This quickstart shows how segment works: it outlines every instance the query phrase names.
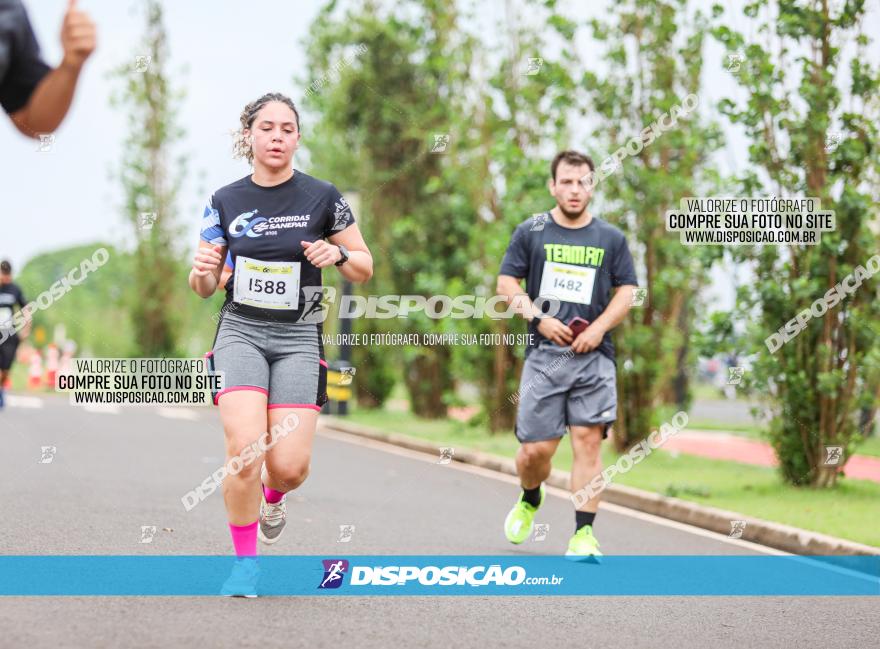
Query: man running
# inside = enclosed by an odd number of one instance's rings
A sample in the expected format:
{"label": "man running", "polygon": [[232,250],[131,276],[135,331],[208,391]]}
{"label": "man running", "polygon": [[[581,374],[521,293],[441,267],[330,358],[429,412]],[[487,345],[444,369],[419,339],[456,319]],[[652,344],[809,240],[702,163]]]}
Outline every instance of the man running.
{"label": "man running", "polygon": [[[13,317],[16,305],[20,310],[27,304],[20,287],[12,281],[12,269],[9,261],[3,260],[0,264],[0,411],[5,405],[4,388],[14,362],[20,339],[13,325]],[[30,322],[29,313],[24,313],[25,319],[25,326],[21,333],[21,339],[26,338]]]}
{"label": "man running", "polygon": [[299,425],[265,452],[263,468],[255,461],[222,482],[233,546],[239,560],[221,592],[227,595],[256,596],[257,565],[255,559],[258,534],[263,543],[276,543],[286,523],[285,494],[303,484],[309,473],[312,444],[318,414],[326,400],[327,365],[323,358],[320,318],[308,317],[306,309],[322,286],[322,269],[334,266],[351,282],[364,282],[372,276],[372,258],[346,201],[333,185],[292,168],[292,159],[300,141],[299,114],[291,99],[272,92],[247,105],[242,113],[237,152],[253,164],[253,173],[215,192],[204,212],[199,245],[189,280],[191,288],[204,299],[211,296],[218,287],[225,257],[230,252],[226,297],[212,351],[213,369],[224,374],[224,388],[214,396],[225,429],[227,461],[238,458],[271,427],[284,426],[293,414]]}
{"label": "man running", "polygon": [[20,132],[35,139],[42,134],[50,134],[60,125],[71,105],[82,67],[96,47],[96,33],[94,24],[86,13],[78,9],[76,0],[69,0],[62,25],[60,38],[64,56],[59,66],[53,70],[41,59],[39,47],[25,9],[19,0],[0,0],[0,103]]}
{"label": "man running", "polygon": [[[519,545],[531,535],[535,514],[544,499],[543,482],[551,473],[551,459],[568,428],[573,451],[571,490],[576,493],[601,472],[600,445],[616,415],[616,366],[610,332],[628,313],[637,280],[627,242],[620,230],[587,211],[592,192],[590,176],[596,169],[590,157],[574,151],[562,151],[553,158],[548,187],[557,204],[551,211],[528,218],[515,229],[502,263],[497,284],[497,294],[505,296],[514,309],[528,319],[533,344],[527,348],[518,396],[519,402],[515,432],[521,444],[515,460],[523,492],[504,522],[505,533],[509,541]],[[571,538],[565,556],[577,559],[602,556],[592,528],[600,499],[595,496],[575,511],[575,533]],[[534,304],[539,297],[552,299],[558,310],[552,318]],[[521,279],[525,279],[527,296],[522,294]],[[576,336],[572,329],[584,329]]]}

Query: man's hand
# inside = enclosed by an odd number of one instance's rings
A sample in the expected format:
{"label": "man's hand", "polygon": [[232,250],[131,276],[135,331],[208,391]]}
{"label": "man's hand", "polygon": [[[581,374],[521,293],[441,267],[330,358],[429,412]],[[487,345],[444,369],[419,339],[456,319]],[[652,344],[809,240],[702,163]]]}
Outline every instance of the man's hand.
{"label": "man's hand", "polygon": [[197,277],[206,277],[212,275],[216,269],[224,262],[220,254],[222,247],[216,245],[212,248],[203,247],[198,250],[194,258],[192,269],[193,274]]}
{"label": "man's hand", "polygon": [[548,317],[540,319],[537,329],[544,337],[561,346],[566,346],[571,343],[573,336],[572,330],[559,320],[551,317]]}
{"label": "man's hand", "polygon": [[596,349],[602,342],[605,332],[601,327],[593,323],[578,336],[571,345],[572,350],[576,353],[585,353]]}
{"label": "man's hand", "polygon": [[69,0],[66,14],[63,20],[61,31],[61,42],[64,54],[61,66],[78,70],[95,49],[96,45],[96,32],[95,25],[87,14],[77,8],[77,0]]}
{"label": "man's hand", "polygon": [[318,268],[324,268],[333,265],[342,258],[342,254],[338,246],[331,244],[324,240],[320,240],[313,242],[301,241],[301,245],[304,247],[307,260],[313,265]]}

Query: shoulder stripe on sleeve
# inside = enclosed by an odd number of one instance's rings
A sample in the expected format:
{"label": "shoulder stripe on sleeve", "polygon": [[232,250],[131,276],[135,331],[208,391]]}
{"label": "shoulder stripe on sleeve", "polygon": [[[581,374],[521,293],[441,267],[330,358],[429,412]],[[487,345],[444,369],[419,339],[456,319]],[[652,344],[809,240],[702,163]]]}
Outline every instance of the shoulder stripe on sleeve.
{"label": "shoulder stripe on sleeve", "polygon": [[227,245],[225,234],[221,225],[219,212],[209,204],[205,208],[201,225],[201,239],[212,244],[221,245]]}

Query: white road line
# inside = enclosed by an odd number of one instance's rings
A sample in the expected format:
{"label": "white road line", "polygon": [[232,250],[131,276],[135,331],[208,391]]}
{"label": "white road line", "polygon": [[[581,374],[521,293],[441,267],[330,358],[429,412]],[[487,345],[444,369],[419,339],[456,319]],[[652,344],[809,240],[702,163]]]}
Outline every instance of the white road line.
{"label": "white road line", "polygon": [[[733,539],[722,534],[610,503],[602,503],[603,510],[710,539],[768,555],[791,557],[796,560],[804,562],[812,568],[819,568],[851,577],[855,577],[877,584],[877,577],[817,560],[811,557],[796,555],[773,548],[740,539]],[[319,431],[322,435],[334,439],[394,454],[432,464],[436,464],[439,457],[439,450],[436,458],[425,453],[396,446],[388,443],[334,430],[320,426]],[[448,465],[454,469],[519,486],[519,480],[512,476],[475,466],[453,461]],[[550,494],[570,502],[570,492],[556,487],[545,485],[546,493]]]}
{"label": "white road line", "polygon": [[[610,503],[602,503],[603,510],[638,519],[650,523],[675,529],[688,533],[733,545],[760,553],[777,556],[789,556],[814,568],[818,567],[833,572],[877,583],[877,577],[817,560],[811,557],[801,556],[740,539],[733,539],[722,534]],[[380,450],[429,463],[436,464],[439,457],[439,446],[437,459],[425,453],[403,448],[387,443],[321,427],[319,431],[322,435],[342,441]],[[448,465],[458,470],[519,486],[519,480],[512,476],[475,466],[453,461]],[[570,503],[570,492],[559,488],[545,485],[546,493],[563,499]]]}
{"label": "white road line", "polygon": [[[603,509],[658,525],[664,526],[768,555],[793,556],[789,553],[740,539],[734,539],[712,531],[609,503],[602,503]],[[439,446],[437,459],[426,454],[379,441],[321,427],[320,432],[325,436],[352,443],[435,464],[439,456]],[[475,466],[453,461],[448,465],[458,470],[519,486],[519,480],[513,476]],[[570,503],[570,492],[546,484],[546,492]]]}
{"label": "white road line", "polygon": [[199,413],[194,410],[186,408],[168,407],[160,407],[155,411],[159,416],[171,419],[194,421],[198,421],[200,417]]}
{"label": "white road line", "polygon": [[19,408],[36,409],[40,409],[44,407],[44,403],[42,399],[38,397],[14,395],[9,394],[5,396],[5,402],[7,406]]}
{"label": "white road line", "polygon": [[110,404],[86,404],[81,407],[87,412],[102,414],[121,414],[121,406]]}

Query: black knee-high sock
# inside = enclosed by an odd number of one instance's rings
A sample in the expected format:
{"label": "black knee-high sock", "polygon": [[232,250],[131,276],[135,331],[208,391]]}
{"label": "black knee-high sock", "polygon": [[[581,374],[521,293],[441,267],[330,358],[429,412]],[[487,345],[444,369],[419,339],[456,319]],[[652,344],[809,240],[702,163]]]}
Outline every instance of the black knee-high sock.
{"label": "black knee-high sock", "polygon": [[523,501],[528,503],[537,509],[540,503],[540,489],[541,485],[539,484],[538,486],[532,489],[527,489],[523,488]]}
{"label": "black knee-high sock", "polygon": [[592,525],[597,513],[591,512],[576,511],[576,531],[587,525]]}

